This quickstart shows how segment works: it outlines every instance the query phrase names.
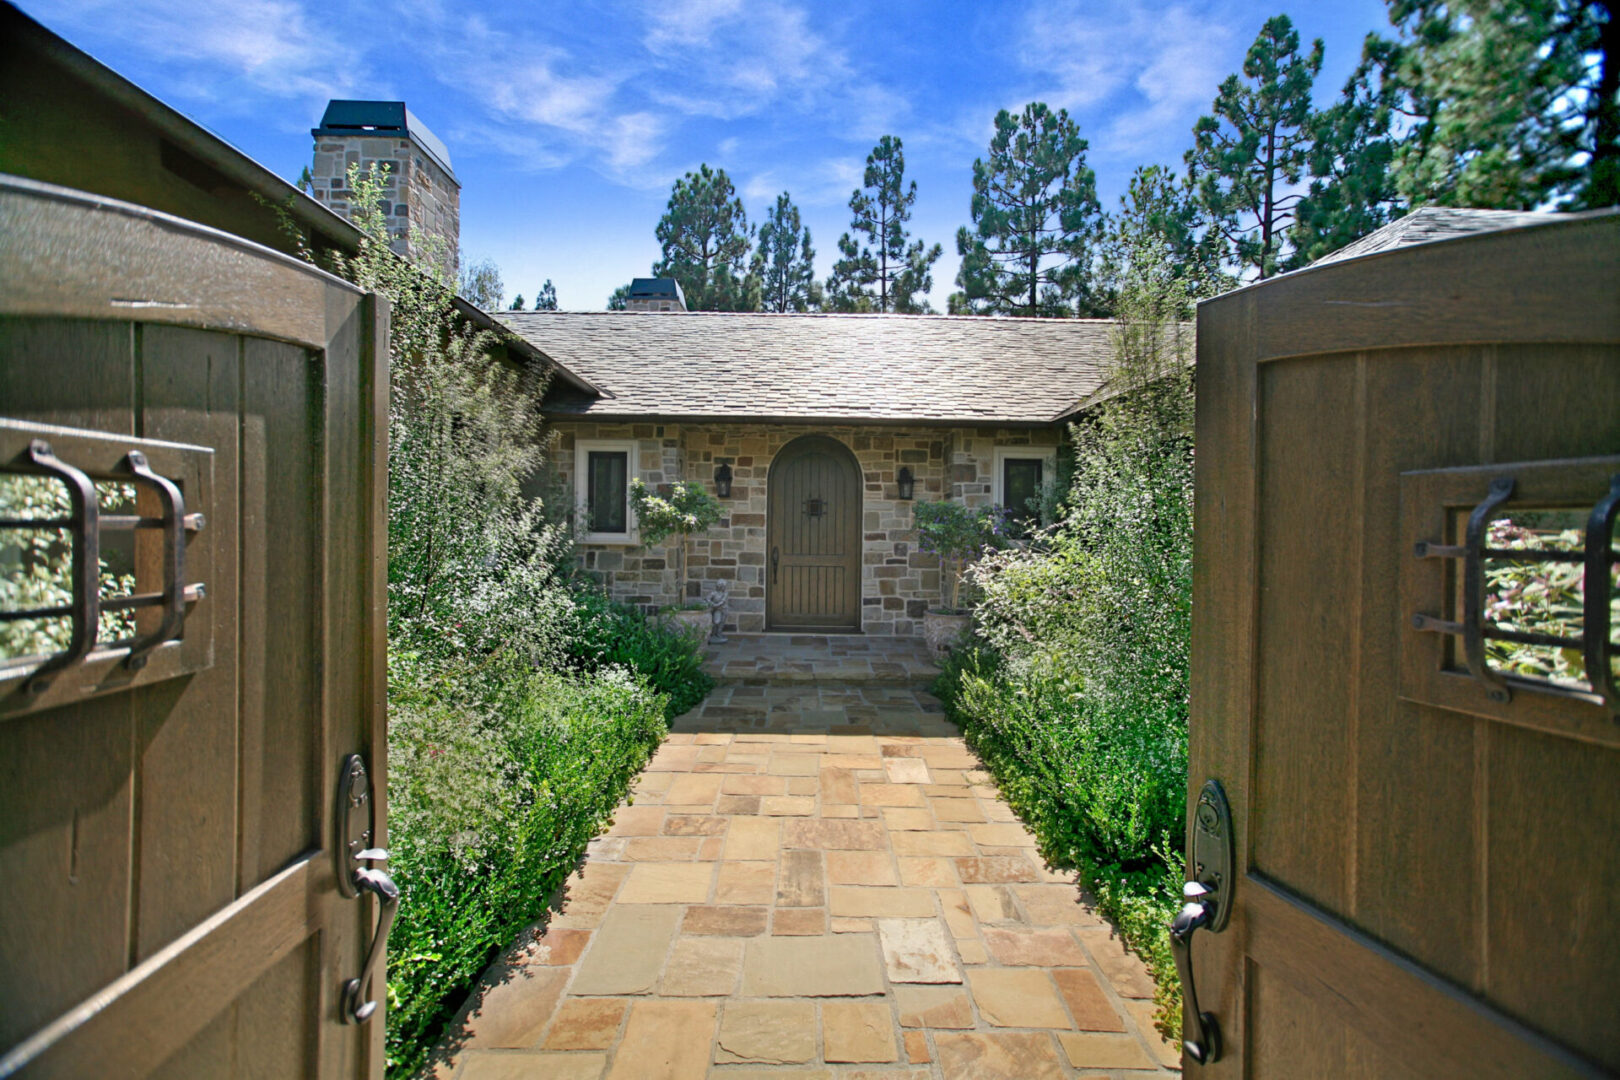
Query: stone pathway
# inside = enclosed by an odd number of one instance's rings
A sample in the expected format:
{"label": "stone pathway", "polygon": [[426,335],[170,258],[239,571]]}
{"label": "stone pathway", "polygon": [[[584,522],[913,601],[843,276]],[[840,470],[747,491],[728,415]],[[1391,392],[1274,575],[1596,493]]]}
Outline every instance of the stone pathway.
{"label": "stone pathway", "polygon": [[[1023,828],[931,696],[916,686],[920,647],[893,642],[875,651],[910,655],[835,657],[815,639],[754,638],[757,666],[750,672],[747,639],[712,661],[727,679],[699,709],[679,719],[607,835],[596,841],[544,936],[524,944],[489,974],[442,1050],[435,1075],[456,1080],[767,1080],[1028,1080],[1080,1076],[1170,1076],[1179,1057],[1152,1028],[1152,982],[1067,876],[1044,868]],[[814,679],[784,677],[795,651],[811,655]]]}

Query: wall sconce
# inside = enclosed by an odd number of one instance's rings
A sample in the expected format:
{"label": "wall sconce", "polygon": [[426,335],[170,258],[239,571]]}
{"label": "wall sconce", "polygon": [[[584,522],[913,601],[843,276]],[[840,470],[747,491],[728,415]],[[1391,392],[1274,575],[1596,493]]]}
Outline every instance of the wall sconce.
{"label": "wall sconce", "polygon": [[729,498],[731,493],[732,479],[732,470],[728,464],[722,463],[717,468],[714,476],[717,494],[721,498]]}
{"label": "wall sconce", "polygon": [[914,478],[911,470],[903,465],[897,474],[898,496],[900,500],[909,501],[913,499],[914,491]]}

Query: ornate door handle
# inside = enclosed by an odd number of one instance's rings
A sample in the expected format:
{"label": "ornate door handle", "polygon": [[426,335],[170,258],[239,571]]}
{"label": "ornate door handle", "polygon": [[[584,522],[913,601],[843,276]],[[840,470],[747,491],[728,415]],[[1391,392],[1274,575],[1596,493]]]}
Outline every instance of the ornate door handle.
{"label": "ornate door handle", "polygon": [[1192,845],[1192,879],[1184,884],[1185,905],[1173,919],[1170,929],[1172,951],[1190,1014],[1190,1028],[1182,1044],[1187,1057],[1202,1065],[1219,1060],[1222,1050],[1220,1027],[1214,1015],[1201,1010],[1197,997],[1191,953],[1191,939],[1199,928],[1216,934],[1224,929],[1231,912],[1231,891],[1233,887],[1233,846],[1230,808],[1219,780],[1209,779],[1202,788],[1194,814]]}
{"label": "ornate door handle", "polygon": [[[369,1020],[376,1011],[379,1003],[376,999],[368,999],[368,991],[384,958],[387,939],[398,910],[400,898],[399,890],[386,871],[362,867],[354,872],[354,882],[361,890],[373,892],[379,898],[380,912],[377,927],[360,974],[344,983],[342,999],[342,1014],[345,1023],[362,1024]],[[356,858],[386,859],[387,853],[380,849],[370,849]]]}
{"label": "ornate door handle", "polygon": [[1195,880],[1184,883],[1184,896],[1187,902],[1173,920],[1170,931],[1172,952],[1191,1016],[1191,1030],[1184,1039],[1183,1048],[1188,1057],[1201,1064],[1211,1063],[1219,1059],[1221,1051],[1220,1028],[1214,1015],[1200,1010],[1194,978],[1189,941],[1198,929],[1210,927],[1215,917],[1215,906],[1209,898],[1210,890]]}

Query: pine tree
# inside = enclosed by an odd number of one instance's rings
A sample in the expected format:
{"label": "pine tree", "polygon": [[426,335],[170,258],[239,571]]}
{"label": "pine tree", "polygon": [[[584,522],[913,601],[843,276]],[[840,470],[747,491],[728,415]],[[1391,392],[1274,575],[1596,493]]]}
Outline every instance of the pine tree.
{"label": "pine tree", "polygon": [[[1127,193],[1120,198],[1119,211],[1106,217],[1100,273],[1101,284],[1093,302],[1096,313],[1118,316],[1131,289],[1142,283],[1131,277],[1145,266],[1178,279],[1177,292],[1195,300],[1213,296],[1236,284],[1222,266],[1220,235],[1204,227],[1194,185],[1184,177],[1179,179],[1168,167],[1155,165],[1138,167],[1129,181]],[[1192,318],[1190,309],[1176,318]]]}
{"label": "pine tree", "polygon": [[823,300],[822,288],[814,277],[814,252],[808,227],[803,226],[799,210],[784,191],[759,227],[753,274],[762,281],[762,310],[774,312],[803,312],[819,309]]}
{"label": "pine tree", "polygon": [[1086,163],[1087,142],[1065,110],[1054,112],[1038,101],[1027,105],[1018,117],[1003,109],[997,114],[988,156],[973,163],[972,228],[959,229],[956,244],[963,261],[956,280],[962,291],[951,296],[951,311],[961,313],[1061,316],[1074,313],[1089,288],[1090,255],[1101,228],[1101,212],[1096,193],[1095,175]]}
{"label": "pine tree", "polygon": [[1405,212],[1396,190],[1392,166],[1398,143],[1395,127],[1397,111],[1416,102],[1389,75],[1397,49],[1374,34],[1367,35],[1362,60],[1348,80],[1338,101],[1313,115],[1309,123],[1312,144],[1308,156],[1311,179],[1308,192],[1298,203],[1290,239],[1292,249],[1284,264],[1286,269],[1299,268],[1366,235]]}
{"label": "pine tree", "polygon": [[1392,169],[1399,196],[1413,207],[1425,204],[1530,210],[1562,196],[1568,205],[1603,206],[1620,200],[1620,33],[1614,25],[1612,3],[1583,0],[1390,0],[1391,20],[1398,33],[1391,50],[1391,78],[1403,96],[1401,107],[1411,118],[1412,133],[1397,146]]}
{"label": "pine tree", "polygon": [[557,295],[552,282],[548,277],[544,283],[541,289],[537,294],[533,307],[533,311],[558,311]]}
{"label": "pine tree", "polygon": [[862,188],[853,192],[849,204],[852,214],[852,231],[866,236],[866,247],[848,232],[838,242],[841,258],[835,263],[826,288],[828,302],[835,310],[919,313],[930,311],[926,296],[932,287],[931,267],[943,254],[939,243],[928,249],[921,240],[911,243],[906,225],[916,199],[916,182],[905,185],[902,141],[897,137],[885,134],[867,157]]}
{"label": "pine tree", "polygon": [[509,310],[514,311],[521,311],[525,310],[525,300],[522,294],[517,294],[513,301]]}
{"label": "pine tree", "polygon": [[627,305],[630,288],[629,284],[618,286],[610,295],[606,307],[608,311],[622,311],[627,310]]}
{"label": "pine tree", "polygon": [[1262,279],[1278,270],[1299,195],[1287,190],[1302,179],[1310,147],[1311,89],[1323,59],[1323,43],[1316,39],[1309,53],[1300,53],[1300,37],[1286,14],[1269,18],[1246,55],[1242,79],[1234,73],[1221,83],[1211,114],[1200,118],[1194,128],[1195,145],[1185,157],[1211,226],[1224,238],[1237,262],[1255,269]]}
{"label": "pine tree", "polygon": [[655,230],[663,256],[652,268],[653,276],[674,278],[681,286],[689,310],[750,311],[759,309],[760,285],[748,271],[752,235],[742,203],[724,169],[714,170],[705,164],[675,182],[667,207]]}

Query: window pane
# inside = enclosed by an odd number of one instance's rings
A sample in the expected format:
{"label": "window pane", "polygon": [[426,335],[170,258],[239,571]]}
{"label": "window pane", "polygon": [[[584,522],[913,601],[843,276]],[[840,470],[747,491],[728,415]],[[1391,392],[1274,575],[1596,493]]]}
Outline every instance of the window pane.
{"label": "window pane", "polygon": [[623,452],[603,452],[591,451],[588,456],[588,514],[590,531],[605,533],[627,533],[627,454]]}
{"label": "window pane", "polygon": [[1038,512],[1038,502],[1034,507],[1030,504],[1039,498],[1043,479],[1042,475],[1044,462],[1040,459],[1015,459],[1009,458],[1004,460],[1003,490],[1004,506],[1012,520],[1025,523],[1035,522]]}

